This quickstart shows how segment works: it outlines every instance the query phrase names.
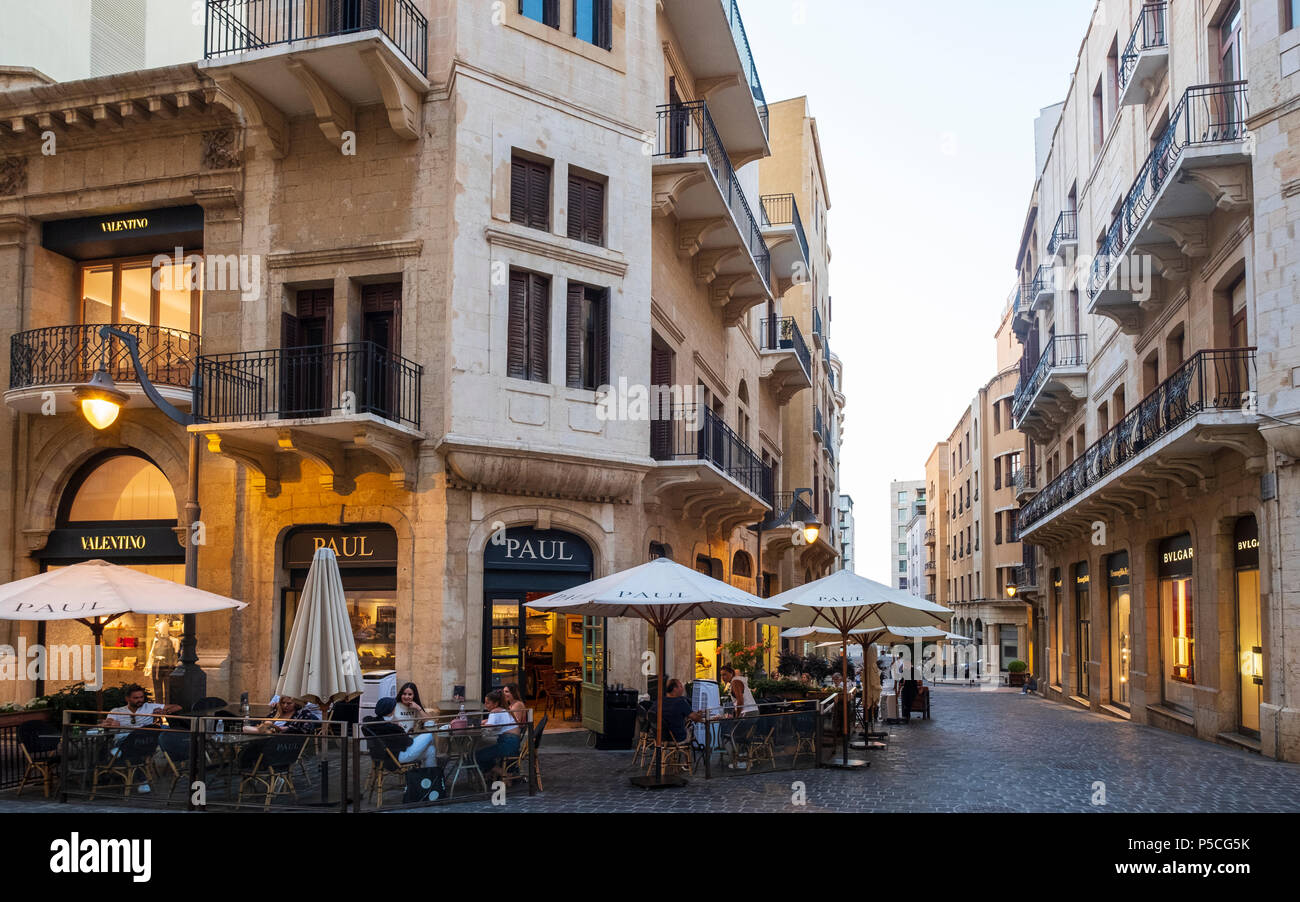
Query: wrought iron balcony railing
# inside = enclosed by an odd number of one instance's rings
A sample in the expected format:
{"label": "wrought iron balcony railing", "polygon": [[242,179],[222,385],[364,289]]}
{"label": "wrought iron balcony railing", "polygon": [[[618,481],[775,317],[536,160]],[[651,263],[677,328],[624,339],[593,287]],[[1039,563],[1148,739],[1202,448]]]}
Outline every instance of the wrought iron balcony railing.
{"label": "wrought iron balcony railing", "polygon": [[1025,526],[1036,524],[1100,483],[1123,465],[1139,457],[1157,441],[1203,412],[1240,410],[1256,389],[1255,368],[1255,348],[1203,350],[1195,354],[1128,413],[1120,422],[1087,450],[1022,508],[1018,520]]}
{"label": "wrought iron balcony railing", "polygon": [[823,359],[827,372],[829,373],[831,369],[831,352],[828,338],[824,337],[823,340]]}
{"label": "wrought iron balcony railing", "polygon": [[1037,576],[1037,547],[1029,544],[1022,544],[1022,566],[1015,569],[1014,575],[1015,579],[1014,583],[1019,590],[1031,590],[1037,588],[1038,581]]}
{"label": "wrought iron balcony railing", "polygon": [[316,418],[355,414],[373,414],[385,420],[420,428],[422,367],[371,342],[352,343],[200,356],[196,412],[199,420],[216,423],[281,419]]}
{"label": "wrought iron balcony railing", "polygon": [[925,531],[924,538],[925,545],[934,544],[936,540],[936,531],[933,527]]}
{"label": "wrought iron balcony railing", "polygon": [[1050,264],[1041,264],[1036,271],[1029,290],[1029,297],[1031,304],[1041,293],[1052,293],[1057,290],[1058,278],[1058,270]]}
{"label": "wrought iron balcony railing", "polygon": [[1017,424],[1021,422],[1038,392],[1046,381],[1052,370],[1061,367],[1077,367],[1086,365],[1086,334],[1056,336],[1049,342],[1033,371],[1017,388],[1013,401],[1013,416]]}
{"label": "wrought iron balcony railing", "polygon": [[819,406],[814,406],[814,417],[813,430],[815,435],[822,437],[825,433],[825,424],[822,411]]}
{"label": "wrought iron balcony railing", "polygon": [[687,103],[660,105],[657,112],[656,159],[673,159],[701,153],[706,158],[719,188],[746,243],[750,253],[766,284],[771,287],[770,253],[742,186],[713,122],[706,103],[701,100]]}
{"label": "wrought iron balcony railing", "polygon": [[658,461],[696,460],[709,463],[759,497],[770,506],[774,503],[774,484],[772,467],[763,463],[757,454],[710,408],[694,405],[674,405],[668,417],[651,422],[651,457]]}
{"label": "wrought iron balcony railing", "polygon": [[1014,472],[1012,482],[1016,495],[1018,496],[1028,491],[1034,491],[1037,487],[1037,478],[1035,469],[1027,467],[1022,467]]}
{"label": "wrought iron balcony railing", "polygon": [[1078,242],[1077,212],[1073,210],[1066,210],[1059,215],[1048,243],[1047,250],[1048,255],[1055,257],[1064,242]]}
{"label": "wrought iron balcony railing", "polygon": [[1133,238],[1142,226],[1152,204],[1168,180],[1184,150],[1191,147],[1242,140],[1247,136],[1247,81],[1192,87],[1187,90],[1172,113],[1168,127],[1142,166],[1092,264],[1088,285],[1090,301],[1103,291],[1117,263],[1128,250]]}
{"label": "wrought iron balcony railing", "polygon": [[204,38],[204,59],[211,59],[304,40],[377,30],[384,34],[421,73],[427,75],[427,20],[411,0],[207,0],[205,7]]}
{"label": "wrought iron balcony railing", "polygon": [[733,37],[750,90],[755,102],[765,135],[769,134],[769,111],[743,21],[741,17],[737,0],[723,0]]}
{"label": "wrought iron balcony railing", "polygon": [[814,511],[804,499],[810,496],[806,493],[781,492],[773,494],[772,510],[760,525],[761,529],[768,530],[784,526],[792,527],[797,524],[805,524],[814,519]]}
{"label": "wrought iron balcony railing", "polygon": [[760,196],[760,204],[764,225],[768,227],[790,225],[794,228],[804,261],[808,263],[810,259],[809,246],[794,194],[781,194]]}
{"label": "wrought iron balcony railing", "polygon": [[1142,9],[1121,59],[1119,76],[1121,93],[1125,90],[1137,66],[1140,53],[1156,48],[1168,46],[1167,19],[1168,3],[1162,0],[1146,4]]}
{"label": "wrought iron balcony railing", "polygon": [[[102,339],[100,333],[103,323],[42,328],[12,334],[11,341],[9,390],[88,382],[102,363],[116,383],[136,383],[136,374],[126,345],[117,338]],[[134,324],[117,324],[113,326],[134,336],[139,340],[139,353],[146,375],[155,385],[190,388],[195,362],[200,353],[200,336],[194,333],[157,326]]]}
{"label": "wrought iron balcony railing", "polygon": [[927,575],[935,572],[936,568],[936,562],[932,560],[927,560],[924,566],[924,571]]}
{"label": "wrought iron balcony railing", "polygon": [[824,331],[822,318],[818,308],[814,306],[813,311],[813,334],[819,338],[824,338]]}
{"label": "wrought iron balcony railing", "polygon": [[760,332],[761,350],[793,350],[810,382],[812,377],[811,353],[793,317],[765,318],[760,321]]}

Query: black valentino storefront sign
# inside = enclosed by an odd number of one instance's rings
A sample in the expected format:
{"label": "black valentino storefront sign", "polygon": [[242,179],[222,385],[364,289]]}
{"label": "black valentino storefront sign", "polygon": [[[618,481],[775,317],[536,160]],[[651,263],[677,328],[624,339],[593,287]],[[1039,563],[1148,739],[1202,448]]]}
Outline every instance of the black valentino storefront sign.
{"label": "black valentino storefront sign", "polygon": [[369,524],[353,526],[307,526],[295,528],[285,539],[285,567],[289,569],[309,569],[317,548],[327,547],[334,551],[340,568],[395,568],[397,564],[397,536],[392,527],[386,524]]}
{"label": "black valentino storefront sign", "polygon": [[101,258],[134,256],[160,252],[173,253],[178,246],[188,250],[203,247],[204,216],[202,206],[191,205],[109,214],[98,216],[45,222],[42,227],[42,247],[76,260],[92,260]]}
{"label": "black valentino storefront sign", "polygon": [[39,559],[49,562],[89,560],[98,558],[110,561],[151,562],[184,561],[184,548],[176,534],[174,525],[133,525],[121,521],[101,527],[76,527],[55,529],[50,532],[45,548],[35,554]]}
{"label": "black valentino storefront sign", "polygon": [[1158,553],[1159,577],[1163,579],[1180,579],[1193,577],[1194,567],[1194,550],[1190,533],[1164,540],[1160,545]]}

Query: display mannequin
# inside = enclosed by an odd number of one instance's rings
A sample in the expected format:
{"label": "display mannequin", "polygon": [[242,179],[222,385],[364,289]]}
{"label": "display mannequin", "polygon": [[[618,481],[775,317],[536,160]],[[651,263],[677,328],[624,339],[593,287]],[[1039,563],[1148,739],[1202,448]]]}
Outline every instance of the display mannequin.
{"label": "display mannequin", "polygon": [[152,677],[153,687],[153,697],[156,702],[167,703],[166,694],[169,676],[177,664],[179,649],[179,639],[171,636],[169,621],[165,618],[158,618],[155,624],[155,634],[151,642],[144,668],[145,677]]}

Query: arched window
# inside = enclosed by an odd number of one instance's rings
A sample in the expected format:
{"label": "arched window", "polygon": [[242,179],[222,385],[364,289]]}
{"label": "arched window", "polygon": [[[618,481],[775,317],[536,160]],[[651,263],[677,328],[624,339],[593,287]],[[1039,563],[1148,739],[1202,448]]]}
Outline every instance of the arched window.
{"label": "arched window", "polygon": [[659,558],[665,558],[672,559],[672,554],[671,547],[665,543],[651,542],[649,546],[649,558],[652,560]]}
{"label": "arched window", "polygon": [[752,560],[749,554],[743,550],[737,550],[733,556],[732,571],[733,576],[737,577],[752,578],[753,574]]}
{"label": "arched window", "polygon": [[178,511],[173,488],[161,470],[147,458],[132,454],[116,454],[91,461],[76,477],[65,496],[59,518],[61,526],[71,523],[98,523],[114,521],[177,521]]}

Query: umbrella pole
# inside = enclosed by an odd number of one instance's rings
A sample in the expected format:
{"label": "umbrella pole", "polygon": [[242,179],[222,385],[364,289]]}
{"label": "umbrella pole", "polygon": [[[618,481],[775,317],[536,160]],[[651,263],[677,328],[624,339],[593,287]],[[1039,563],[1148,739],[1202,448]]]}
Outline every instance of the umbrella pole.
{"label": "umbrella pole", "polygon": [[666,639],[664,626],[660,625],[657,629],[658,647],[658,665],[657,669],[659,677],[657,681],[656,736],[656,780],[662,782],[663,775],[662,770],[662,709],[664,697],[664,659]]}
{"label": "umbrella pole", "polygon": [[850,721],[849,712],[850,697],[847,679],[847,652],[848,636],[847,632],[842,634],[842,680],[843,702],[843,761],[846,767],[848,763]]}

